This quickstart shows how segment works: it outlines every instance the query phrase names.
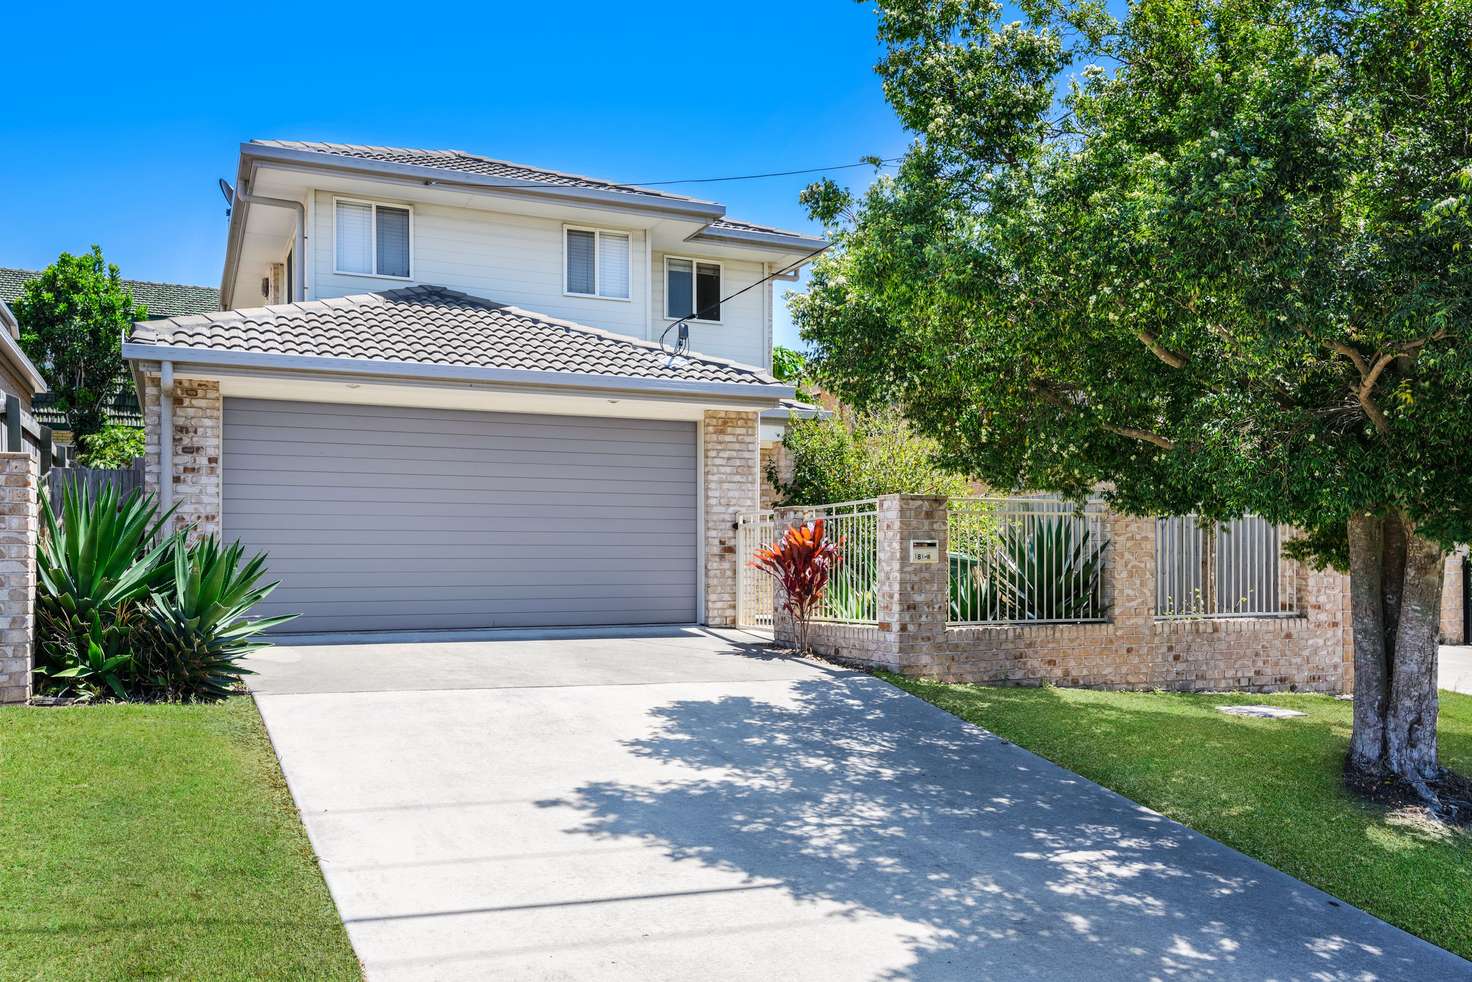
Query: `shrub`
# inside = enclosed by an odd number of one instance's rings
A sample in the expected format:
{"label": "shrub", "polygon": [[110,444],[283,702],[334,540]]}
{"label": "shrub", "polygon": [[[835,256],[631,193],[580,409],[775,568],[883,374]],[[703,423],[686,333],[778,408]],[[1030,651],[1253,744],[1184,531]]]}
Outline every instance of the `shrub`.
{"label": "shrub", "polygon": [[252,673],[238,663],[241,658],[267,644],[252,640],[259,632],[294,619],[295,614],[249,620],[246,612],[275,589],[276,583],[258,586],[266,556],[260,553],[242,564],[243,547],[238,541],[224,548],[213,536],[174,550],[173,575],[163,589],[155,590],[142,612],[150,629],[136,656],[134,675],[145,696],[170,700],[225,697],[244,674]]}
{"label": "shrub", "polygon": [[898,410],[892,407],[873,412],[793,421],[788,426],[781,445],[790,465],[790,479],[786,480],[776,464],[769,466],[767,474],[785,506],[861,500],[894,493],[929,494],[957,497],[971,494],[971,484],[965,477],[945,470],[940,463],[941,449],[937,441],[915,434]]}
{"label": "shrub", "polygon": [[758,549],[750,565],[771,575],[782,591],[782,607],[793,617],[797,630],[799,651],[806,652],[810,618],[820,603],[832,570],[841,560],[840,544],[824,538],[825,522],[820,518],[809,525],[788,527],[780,540],[770,546]]}
{"label": "shrub", "polygon": [[95,468],[126,468],[145,453],[145,436],[142,428],[118,424],[110,424],[88,439],[78,458],[82,465]]}
{"label": "shrub", "polygon": [[987,560],[961,552],[950,553],[950,620],[1003,620],[1018,621],[1094,619],[1107,613],[1101,593],[1106,545],[1093,542],[1091,531],[1062,516],[1039,523],[1030,531],[1019,525],[1003,526]]}
{"label": "shrub", "polygon": [[44,533],[37,547],[37,690],[44,693],[96,698],[192,700],[222,698],[246,671],[237,661],[260,646],[254,635],[291,617],[250,619],[245,614],[276,585],[258,586],[265,562],[264,554],[243,562],[243,547],[238,543],[223,548],[213,536],[187,546],[181,532],[159,538],[167,514],[160,515],[152,497],[133,492],[124,497],[107,485],[94,492],[79,484],[69,484],[63,491],[62,515],[58,517],[43,494]]}
{"label": "shrub", "polygon": [[35,674],[38,690],[60,690],[91,698],[109,691],[122,697],[132,652],[131,633],[137,623],[132,610],[147,591],[178,541],[175,535],[153,545],[167,515],[158,515],[156,504],[136,491],[123,498],[109,485],[93,493],[71,482],[63,490],[62,517],[55,515],[48,495],[41,495],[44,532],[37,544],[36,567],[38,585],[36,601],[37,637]]}

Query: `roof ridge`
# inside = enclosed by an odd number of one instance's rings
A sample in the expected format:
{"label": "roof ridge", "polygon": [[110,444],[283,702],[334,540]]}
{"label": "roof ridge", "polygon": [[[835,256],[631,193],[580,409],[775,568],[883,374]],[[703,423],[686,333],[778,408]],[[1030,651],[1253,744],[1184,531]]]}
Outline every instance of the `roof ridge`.
{"label": "roof ridge", "polygon": [[[134,283],[153,286],[182,287],[212,291],[218,293],[218,288],[199,284],[168,281],[140,279],[124,276],[120,278],[123,283]],[[18,273],[33,277],[39,277],[45,270],[36,270],[17,267],[6,267],[0,266],[0,273]]]}

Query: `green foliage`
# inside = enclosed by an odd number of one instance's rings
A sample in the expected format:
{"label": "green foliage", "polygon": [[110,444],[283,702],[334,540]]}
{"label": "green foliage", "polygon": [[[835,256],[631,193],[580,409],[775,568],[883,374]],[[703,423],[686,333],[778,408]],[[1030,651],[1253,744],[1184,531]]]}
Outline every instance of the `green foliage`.
{"label": "green foliage", "polygon": [[794,386],[797,400],[812,403],[815,399],[814,393],[807,387],[810,381],[806,357],[801,352],[778,345],[773,347],[772,355],[773,375],[777,380]]}
{"label": "green foliage", "polygon": [[261,553],[244,562],[244,547],[238,542],[222,547],[214,537],[203,538],[190,546],[174,549],[172,578],[164,587],[153,592],[142,613],[153,630],[147,644],[138,655],[135,676],[150,697],[167,699],[224,698],[247,670],[238,661],[266,644],[251,640],[262,631],[294,619],[295,615],[250,619],[247,611],[272,592],[277,584],[258,585],[267,558]]}
{"label": "green foliage", "polygon": [[1017,621],[1101,619],[1108,613],[1102,594],[1104,558],[1108,543],[1094,543],[1090,530],[1064,517],[1042,520],[1029,527],[1018,523],[1002,526],[985,557],[954,551],[950,552],[950,620]]}
{"label": "green foliage", "polygon": [[63,412],[81,450],[87,451],[89,440],[105,428],[106,408],[123,383],[122,342],[133,322],[147,317],[145,306],[135,304],[130,292],[122,285],[118,267],[106,263],[97,245],[82,257],[63,253],[37,277],[26,282],[12,307],[21,328],[21,346],[42,372],[59,411]]}
{"label": "green foliage", "polygon": [[145,453],[145,434],[142,428],[118,424],[108,424],[86,442],[86,449],[79,454],[79,462],[84,466],[96,468],[126,468]]}
{"label": "green foliage", "polygon": [[264,555],[245,562],[239,542],[223,549],[212,536],[187,546],[182,533],[159,537],[166,515],[159,515],[154,500],[135,491],[123,498],[111,485],[92,491],[79,482],[69,482],[63,490],[62,515],[54,514],[48,496],[42,495],[43,533],[37,547],[37,609],[36,687],[41,693],[96,698],[192,700],[222,698],[245,670],[237,660],[260,646],[254,635],[291,617],[248,619],[245,612],[275,586],[256,586],[264,566]]}
{"label": "green foliage", "polygon": [[916,141],[894,177],[881,178],[858,200],[828,183],[804,197],[837,243],[815,266],[810,291],[792,302],[819,382],[853,406],[897,406],[917,431],[937,441],[943,458],[1001,490],[1049,490],[1078,499],[1103,485],[1115,506],[1131,513],[1231,517],[1248,511],[1308,530],[1306,545],[1325,561],[1343,556],[1344,529],[1352,510],[1406,513],[1419,532],[1446,545],[1472,538],[1472,482],[1464,449],[1472,435],[1472,147],[1472,0],[1380,1],[1358,6],[1278,0],[1137,0],[1117,21],[1100,1],[1076,0],[1008,7],[986,0],[880,0],[885,95]]}
{"label": "green foliage", "polygon": [[857,500],[893,493],[905,493],[962,496],[970,493],[970,483],[963,477],[945,470],[938,459],[938,443],[914,433],[900,414],[890,407],[848,418],[838,413],[828,419],[796,420],[788,426],[782,443],[791,468],[790,480],[783,481],[775,466],[767,473],[785,505],[798,505]]}

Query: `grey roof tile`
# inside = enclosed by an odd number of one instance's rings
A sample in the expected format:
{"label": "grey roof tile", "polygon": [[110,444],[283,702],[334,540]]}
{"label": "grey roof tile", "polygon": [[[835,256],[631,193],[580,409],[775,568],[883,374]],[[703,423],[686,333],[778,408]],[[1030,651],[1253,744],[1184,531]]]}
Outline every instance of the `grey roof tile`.
{"label": "grey roof tile", "polygon": [[[170,317],[219,309],[220,301],[219,290],[212,287],[123,279],[122,283],[131,293],[135,302],[144,304],[150,317]],[[24,283],[39,276],[39,271],[0,267],[0,300],[10,304],[19,296]]]}
{"label": "grey roof tile", "polygon": [[132,342],[213,350],[379,360],[408,363],[586,374],[673,381],[742,383],[760,386],[781,384],[757,368],[694,353],[673,361],[656,343],[593,328],[435,286],[417,286],[392,291],[142,322],[135,326]]}
{"label": "grey roof tile", "polygon": [[648,195],[684,201],[698,200],[686,196],[627,184],[623,184],[491,158],[455,149],[428,149],[370,146],[312,141],[257,139],[250,142],[259,146],[434,168],[450,171],[558,186]]}

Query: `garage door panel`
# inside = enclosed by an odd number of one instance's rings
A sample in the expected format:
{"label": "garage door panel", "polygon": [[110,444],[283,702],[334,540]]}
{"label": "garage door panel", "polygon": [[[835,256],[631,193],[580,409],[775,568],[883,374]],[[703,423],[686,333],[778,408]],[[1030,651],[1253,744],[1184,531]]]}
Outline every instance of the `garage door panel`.
{"label": "garage door panel", "polygon": [[226,399],[223,450],[223,524],[226,536],[268,553],[268,577],[282,581],[257,614],[301,613],[284,631],[378,630],[689,622],[695,618],[697,518],[695,424],[676,421],[602,419]]}

